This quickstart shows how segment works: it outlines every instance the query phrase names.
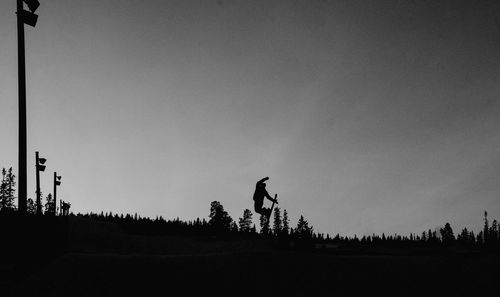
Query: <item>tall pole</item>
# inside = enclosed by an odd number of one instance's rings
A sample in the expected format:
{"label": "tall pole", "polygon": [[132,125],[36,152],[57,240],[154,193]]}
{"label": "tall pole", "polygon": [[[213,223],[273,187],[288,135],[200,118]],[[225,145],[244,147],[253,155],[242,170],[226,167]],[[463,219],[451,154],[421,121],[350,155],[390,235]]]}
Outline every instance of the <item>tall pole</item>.
{"label": "tall pole", "polygon": [[[25,49],[24,26],[24,22],[22,17],[23,5],[23,0],[17,0],[17,20],[18,42],[18,77],[19,125],[18,154],[18,209],[20,213],[26,213],[27,205],[27,139],[26,116],[26,89],[25,66]],[[38,176],[38,169],[37,171],[37,178]]]}
{"label": "tall pole", "polygon": [[36,155],[36,197],[37,195],[36,202],[36,213],[37,215],[41,215],[42,214],[41,195],[40,187],[39,166],[39,153],[37,150]]}
{"label": "tall pole", "polygon": [[57,183],[57,175],[55,171],[54,173],[54,181],[53,192],[53,196],[54,202],[53,200],[54,206],[54,217],[56,214],[57,205],[56,203],[57,199],[56,201],[57,193],[56,195]]}

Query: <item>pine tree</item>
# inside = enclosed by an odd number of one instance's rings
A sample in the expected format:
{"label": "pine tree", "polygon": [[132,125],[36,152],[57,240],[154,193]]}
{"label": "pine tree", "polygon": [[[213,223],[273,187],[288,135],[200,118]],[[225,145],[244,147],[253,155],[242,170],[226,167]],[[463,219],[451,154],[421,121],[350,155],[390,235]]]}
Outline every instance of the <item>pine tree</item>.
{"label": "pine tree", "polygon": [[7,176],[6,178],[7,173],[5,169],[6,168],[2,168],[2,180],[0,184],[0,210],[4,209],[5,207],[5,203],[7,195]]}
{"label": "pine tree", "polygon": [[483,236],[483,241],[486,245],[489,241],[489,224],[487,216],[487,211],[485,211],[484,214],[484,219]]}
{"label": "pine tree", "polygon": [[14,209],[14,204],[15,196],[14,198],[15,188],[15,175],[11,166],[8,171],[3,168],[2,171],[2,180],[0,186],[0,210]]}
{"label": "pine tree", "polygon": [[466,243],[469,241],[469,230],[468,232],[467,228],[464,228],[458,236],[457,234],[457,239],[459,242]]}
{"label": "pine tree", "polygon": [[27,201],[27,213],[32,214],[36,214],[36,206],[33,200],[34,199],[28,198]]}
{"label": "pine tree", "polygon": [[475,236],[474,232],[472,231],[470,231],[469,236],[469,241],[472,243],[476,243]]}
{"label": "pine tree", "polygon": [[498,223],[496,219],[495,220],[494,219],[490,228],[490,239],[495,242],[497,241],[498,237]]}
{"label": "pine tree", "polygon": [[274,216],[273,227],[273,231],[276,236],[280,234],[281,234],[283,228],[282,225],[281,215],[279,207],[276,207],[274,210]]}
{"label": "pine tree", "polygon": [[297,226],[295,229],[295,233],[298,237],[300,239],[304,239],[311,238],[313,233],[313,231],[312,227],[309,227],[307,220],[306,221],[302,214],[298,221]]}
{"label": "pine tree", "polygon": [[261,215],[260,218],[260,233],[264,235],[267,235],[269,232],[269,223],[268,219],[266,215]]}
{"label": "pine tree", "polygon": [[285,209],[283,213],[282,226],[283,224],[283,233],[286,235],[290,234],[289,233],[289,220],[287,210]]}
{"label": "pine tree", "polygon": [[254,223],[250,231],[252,234],[256,234],[256,226]]}
{"label": "pine tree", "polygon": [[210,212],[209,219],[210,217],[209,224],[212,227],[214,231],[219,232],[229,231],[233,220],[224,209],[221,203],[217,201],[213,201],[211,204]]}
{"label": "pine tree", "polygon": [[455,239],[455,235],[454,237],[453,231],[450,224],[447,222],[444,227],[440,229],[441,239],[442,237],[442,242],[445,244],[452,244]]}
{"label": "pine tree", "polygon": [[238,224],[237,226],[236,222],[232,221],[230,225],[230,228],[231,232],[236,233],[238,232]]}
{"label": "pine tree", "polygon": [[45,214],[54,214],[55,212],[55,207],[54,200],[51,194],[49,193],[46,198],[46,202],[44,206],[44,208]]}
{"label": "pine tree", "polygon": [[252,213],[249,209],[245,209],[243,213],[243,217],[241,218],[239,218],[239,228],[241,232],[249,232],[251,231],[252,219]]}

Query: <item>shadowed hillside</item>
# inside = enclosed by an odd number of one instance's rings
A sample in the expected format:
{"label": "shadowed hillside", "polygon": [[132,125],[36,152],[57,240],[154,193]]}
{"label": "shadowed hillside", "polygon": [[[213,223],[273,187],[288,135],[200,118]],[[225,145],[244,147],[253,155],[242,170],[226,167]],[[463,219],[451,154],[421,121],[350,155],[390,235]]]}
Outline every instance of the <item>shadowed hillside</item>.
{"label": "shadowed hillside", "polygon": [[[32,231],[44,234],[41,230],[52,224],[61,226],[48,242],[39,236],[34,236],[24,242],[30,247],[19,254],[13,251],[13,256],[1,264],[3,292],[9,292],[8,296],[154,296],[174,294],[184,296],[364,296],[470,296],[480,294],[487,297],[496,291],[495,272],[500,262],[500,255],[488,251],[477,252],[452,249],[445,252],[430,249],[426,255],[410,254],[398,248],[368,249],[361,246],[339,246],[327,248],[300,250],[284,248],[269,237],[261,236],[241,236],[191,232],[183,234],[140,234],[139,229],[129,230],[126,225],[85,216],[53,217],[35,217],[31,218]],[[48,252],[59,245],[63,247],[54,252]]]}

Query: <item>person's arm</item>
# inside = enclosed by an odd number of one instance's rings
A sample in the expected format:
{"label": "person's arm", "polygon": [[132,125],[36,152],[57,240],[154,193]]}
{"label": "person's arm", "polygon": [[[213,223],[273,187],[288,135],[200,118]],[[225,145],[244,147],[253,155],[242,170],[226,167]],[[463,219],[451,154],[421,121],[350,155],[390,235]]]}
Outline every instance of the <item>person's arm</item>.
{"label": "person's arm", "polygon": [[270,177],[266,177],[262,179],[257,182],[257,184],[262,183],[268,180],[269,178]]}
{"label": "person's arm", "polygon": [[[271,201],[277,203],[277,199],[271,197],[267,191],[265,193],[265,197]],[[277,197],[277,194],[274,196]]]}

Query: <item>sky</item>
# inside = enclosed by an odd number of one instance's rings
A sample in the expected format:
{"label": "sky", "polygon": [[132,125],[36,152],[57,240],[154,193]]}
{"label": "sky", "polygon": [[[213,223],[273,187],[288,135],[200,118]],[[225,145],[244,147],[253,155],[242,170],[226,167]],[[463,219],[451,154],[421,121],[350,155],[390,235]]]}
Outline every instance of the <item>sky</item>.
{"label": "sky", "polygon": [[[287,210],[293,227],[302,214],[318,232],[346,235],[419,233],[449,223],[456,229],[481,229],[484,209],[493,218],[500,218],[500,6],[490,1],[241,1],[87,0],[83,1],[41,0],[37,28],[26,26],[26,49],[28,140],[28,195],[35,197],[35,150],[48,160],[40,179],[44,196],[52,191],[53,171],[63,176],[57,197],[71,203],[73,212],[106,211],[183,219],[208,218],[210,201],[218,200],[236,221],[247,207],[253,211],[252,197],[256,181],[269,175],[268,189],[271,194],[278,193],[279,207]],[[17,167],[17,41],[15,1],[0,1],[0,167]]]}

